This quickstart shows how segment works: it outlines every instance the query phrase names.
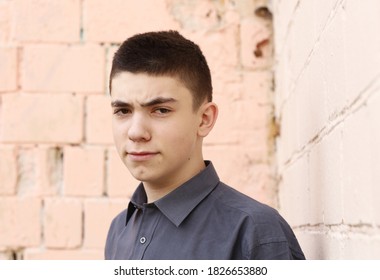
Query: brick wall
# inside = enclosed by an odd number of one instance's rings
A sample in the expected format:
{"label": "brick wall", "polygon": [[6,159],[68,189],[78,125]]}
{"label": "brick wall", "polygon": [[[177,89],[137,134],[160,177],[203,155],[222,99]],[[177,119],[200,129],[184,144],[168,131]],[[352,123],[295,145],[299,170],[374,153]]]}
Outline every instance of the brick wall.
{"label": "brick wall", "polygon": [[379,1],[332,0],[328,1],[282,1],[278,0],[273,2],[276,55],[276,115],[281,125],[281,134],[278,140],[278,172],[281,179],[279,187],[280,209],[296,229],[296,233],[307,257],[313,259],[361,259],[380,258],[380,74],[380,38],[378,34],[380,5]]}
{"label": "brick wall", "polygon": [[276,189],[273,165],[272,40],[271,15],[264,7],[266,1],[209,1],[161,0],[152,5],[151,1],[97,0],[0,0],[0,259],[101,259],[107,230],[111,219],[127,205],[130,196],[137,184],[120,161],[113,147],[110,125],[111,116],[107,88],[111,59],[120,42],[138,32],[166,29],[176,29],[199,44],[207,57],[213,75],[215,100],[220,105],[220,116],[215,129],[205,143],[205,157],[213,160],[223,181],[260,200],[276,207]]}

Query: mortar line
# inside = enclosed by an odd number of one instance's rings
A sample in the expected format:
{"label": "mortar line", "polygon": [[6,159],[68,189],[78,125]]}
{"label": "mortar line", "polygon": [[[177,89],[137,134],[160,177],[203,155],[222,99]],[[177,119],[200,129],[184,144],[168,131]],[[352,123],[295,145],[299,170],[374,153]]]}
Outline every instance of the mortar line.
{"label": "mortar line", "polygon": [[367,102],[374,93],[380,89],[380,73],[378,73],[373,80],[362,89],[353,101],[347,106],[343,107],[339,113],[326,125],[319,130],[317,134],[298,150],[297,150],[282,164],[282,168],[279,170],[279,174],[282,174],[284,170],[285,170],[296,162],[300,158],[311,151],[311,149],[317,145],[339,125],[344,121],[351,115],[361,109]]}
{"label": "mortar line", "polygon": [[342,224],[344,223],[337,224],[333,224],[329,225],[318,223],[319,224],[312,225],[308,224],[297,226],[291,227],[295,230],[301,231],[307,233],[316,234],[320,234],[320,233],[333,235],[336,234],[348,234],[367,235],[365,236],[374,235],[380,235],[380,225],[366,223],[348,224]]}

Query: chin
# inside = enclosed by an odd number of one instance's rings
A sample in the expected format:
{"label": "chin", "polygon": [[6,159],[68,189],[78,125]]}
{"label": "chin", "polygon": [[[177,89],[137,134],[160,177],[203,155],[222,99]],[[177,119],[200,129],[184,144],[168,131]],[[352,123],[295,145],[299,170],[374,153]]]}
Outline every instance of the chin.
{"label": "chin", "polygon": [[136,180],[144,182],[145,181],[150,181],[152,176],[146,170],[139,168],[130,168],[129,170],[131,174]]}

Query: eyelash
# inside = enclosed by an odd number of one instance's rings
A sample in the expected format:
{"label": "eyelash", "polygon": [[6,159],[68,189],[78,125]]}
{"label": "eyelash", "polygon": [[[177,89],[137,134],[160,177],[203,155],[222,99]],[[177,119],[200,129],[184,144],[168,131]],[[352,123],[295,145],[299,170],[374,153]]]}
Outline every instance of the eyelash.
{"label": "eyelash", "polygon": [[[151,111],[154,113],[156,113],[160,115],[164,115],[168,114],[173,111],[167,108],[159,107],[160,108],[155,108]],[[131,110],[123,108],[119,108],[121,109],[116,109],[114,110],[114,114],[120,116],[124,116],[130,113],[131,111]]]}
{"label": "eyelash", "polygon": [[118,109],[114,110],[114,114],[117,115],[125,115],[129,113],[130,111],[129,109],[121,108],[122,109]]}
{"label": "eyelash", "polygon": [[[158,114],[162,115],[167,114],[171,112],[171,110],[166,108],[163,108],[159,107],[161,108],[155,108],[153,111],[153,112],[157,112],[158,110]],[[162,112],[163,111],[165,112]]]}

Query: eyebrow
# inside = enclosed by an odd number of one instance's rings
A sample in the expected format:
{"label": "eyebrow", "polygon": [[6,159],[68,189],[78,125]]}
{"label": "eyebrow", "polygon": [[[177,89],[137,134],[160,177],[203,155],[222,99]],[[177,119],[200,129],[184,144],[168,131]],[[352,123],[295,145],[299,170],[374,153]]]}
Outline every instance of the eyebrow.
{"label": "eyebrow", "polygon": [[111,104],[112,107],[129,107],[130,105],[131,104],[118,100],[114,100],[116,101],[112,101]]}
{"label": "eyebrow", "polygon": [[[177,102],[177,100],[173,98],[158,97],[144,103],[140,103],[140,106],[145,107],[149,107],[165,103],[170,103]],[[114,107],[132,107],[130,103],[125,102],[118,100],[116,100],[111,102],[111,106]]]}
{"label": "eyebrow", "polygon": [[173,98],[158,97],[149,101],[139,104],[143,107],[148,107],[165,103],[170,103],[177,102],[177,100]]}

